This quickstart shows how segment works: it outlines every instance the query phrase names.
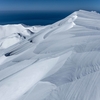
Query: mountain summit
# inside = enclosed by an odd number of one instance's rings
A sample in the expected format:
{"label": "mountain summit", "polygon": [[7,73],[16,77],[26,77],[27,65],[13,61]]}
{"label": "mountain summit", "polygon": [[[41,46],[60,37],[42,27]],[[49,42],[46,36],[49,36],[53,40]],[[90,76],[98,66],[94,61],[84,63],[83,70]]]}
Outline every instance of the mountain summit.
{"label": "mountain summit", "polygon": [[0,100],[100,100],[100,84],[99,86],[100,80],[100,53],[100,14],[93,11],[90,12],[82,10],[80,10],[73,13],[67,17],[53,24],[45,26],[25,26],[21,24],[15,25],[8,25],[0,26]]}

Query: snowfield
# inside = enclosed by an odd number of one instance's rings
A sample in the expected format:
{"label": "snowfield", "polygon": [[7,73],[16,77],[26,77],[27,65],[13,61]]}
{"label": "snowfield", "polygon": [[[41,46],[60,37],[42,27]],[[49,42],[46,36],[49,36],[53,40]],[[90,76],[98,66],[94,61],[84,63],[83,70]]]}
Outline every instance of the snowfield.
{"label": "snowfield", "polygon": [[100,14],[92,11],[91,12],[80,10],[73,13],[67,17],[53,24],[45,26],[27,26],[20,24],[16,25],[0,25],[0,100],[100,100]]}

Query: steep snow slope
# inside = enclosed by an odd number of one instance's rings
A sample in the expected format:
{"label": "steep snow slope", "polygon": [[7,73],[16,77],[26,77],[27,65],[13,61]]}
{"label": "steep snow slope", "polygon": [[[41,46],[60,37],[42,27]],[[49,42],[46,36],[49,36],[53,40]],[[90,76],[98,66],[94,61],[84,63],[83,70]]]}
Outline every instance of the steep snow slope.
{"label": "steep snow slope", "polygon": [[[95,12],[90,12],[81,10],[73,13],[67,17],[51,25],[40,27],[40,31],[37,31],[38,27],[32,27],[28,27],[29,31],[33,32],[33,28],[35,29],[36,34],[29,34],[29,32],[24,33],[20,34],[20,41],[16,40],[20,42],[15,42],[15,44],[14,45],[11,41],[11,45],[7,47],[8,43],[7,44],[8,40],[10,43],[9,37],[11,38],[12,35],[5,38],[7,42],[6,42],[2,45],[2,49],[0,49],[0,100],[99,100],[100,96],[100,84],[99,86],[100,80],[100,42],[100,14],[99,14]],[[15,38],[18,34],[13,34],[13,38]],[[17,33],[22,29],[19,29]],[[26,31],[26,29],[28,28],[24,27]],[[22,37],[25,36],[26,38]],[[17,32],[12,32],[15,33]]]}

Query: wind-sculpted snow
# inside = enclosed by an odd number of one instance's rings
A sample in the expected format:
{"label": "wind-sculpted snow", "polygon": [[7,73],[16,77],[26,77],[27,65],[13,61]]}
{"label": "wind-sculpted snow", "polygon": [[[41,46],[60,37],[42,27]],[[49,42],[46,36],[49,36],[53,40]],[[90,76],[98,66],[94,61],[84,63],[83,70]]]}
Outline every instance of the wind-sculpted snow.
{"label": "wind-sculpted snow", "polygon": [[[27,26],[21,25],[19,28],[19,25],[15,25],[9,26],[12,31],[8,34],[7,35],[8,29],[9,28],[4,28],[5,26],[0,27],[2,31],[1,32],[0,34],[2,38],[0,40],[0,100],[99,100],[100,96],[100,84],[99,86],[100,80],[100,14],[95,12],[90,12],[81,10],[73,13],[67,17],[53,24],[45,26]],[[4,33],[6,35],[1,35]]]}
{"label": "wind-sculpted snow", "polygon": [[73,82],[67,83],[63,85],[60,86],[52,91],[49,96],[45,97],[47,98],[43,100],[99,100],[100,98],[100,93],[99,95],[100,91],[100,84],[99,86],[100,80],[100,73],[98,70],[98,72],[90,74],[91,75],[87,75],[87,76]]}

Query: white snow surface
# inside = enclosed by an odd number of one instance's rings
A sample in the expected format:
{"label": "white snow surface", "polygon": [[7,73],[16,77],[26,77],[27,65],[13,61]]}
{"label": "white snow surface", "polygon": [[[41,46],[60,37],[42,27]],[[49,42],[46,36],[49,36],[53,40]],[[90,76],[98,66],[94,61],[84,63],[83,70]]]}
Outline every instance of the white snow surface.
{"label": "white snow surface", "polygon": [[13,24],[11,25],[1,25],[0,28],[0,49],[8,48],[9,47],[19,42],[24,39],[25,39],[31,35],[36,33],[40,31],[42,29],[46,27],[40,26],[27,26],[20,24],[14,24],[16,25]]}
{"label": "white snow surface", "polygon": [[1,25],[0,28],[0,100],[100,100],[100,44],[100,14],[93,11],[89,12],[89,11],[80,10],[73,13],[67,17],[53,24],[45,26],[27,26],[19,24],[17,25]]}

